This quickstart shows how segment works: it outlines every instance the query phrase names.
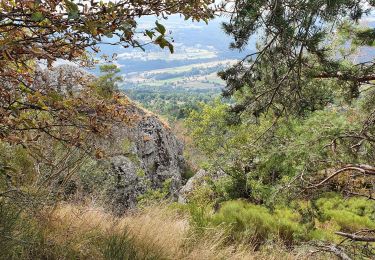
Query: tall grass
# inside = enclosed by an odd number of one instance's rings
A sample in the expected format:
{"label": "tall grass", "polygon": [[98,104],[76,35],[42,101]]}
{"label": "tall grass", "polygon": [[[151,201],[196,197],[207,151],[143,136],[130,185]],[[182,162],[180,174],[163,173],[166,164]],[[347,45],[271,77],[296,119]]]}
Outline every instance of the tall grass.
{"label": "tall grass", "polygon": [[167,206],[155,206],[120,217],[116,217],[99,208],[92,206],[83,206],[68,204],[62,204],[52,210],[43,212],[33,221],[33,225],[28,226],[29,230],[24,226],[17,232],[24,232],[37,231],[37,237],[29,240],[29,245],[19,245],[17,254],[2,255],[3,259],[122,259],[184,259],[189,260],[206,259],[307,259],[307,255],[296,252],[291,252],[276,244],[266,245],[259,251],[255,252],[251,246],[244,242],[234,242],[229,244],[225,230],[219,227],[205,230],[197,233],[190,225],[189,216],[180,211],[171,209]]}

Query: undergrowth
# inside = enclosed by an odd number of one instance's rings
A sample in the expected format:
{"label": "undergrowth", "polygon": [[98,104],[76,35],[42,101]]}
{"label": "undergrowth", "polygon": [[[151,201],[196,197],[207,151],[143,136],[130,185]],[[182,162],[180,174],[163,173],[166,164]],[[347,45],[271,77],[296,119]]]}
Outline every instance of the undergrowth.
{"label": "undergrowth", "polygon": [[[228,243],[229,238],[226,227],[222,227],[218,223],[228,220],[235,222],[234,218],[228,216],[225,209],[229,210],[228,206],[235,207],[245,206],[242,201],[235,204],[224,206],[223,211],[213,218],[212,222],[218,224],[216,227],[202,229],[200,233],[196,231],[184,206],[179,208],[163,205],[155,206],[120,217],[116,217],[95,206],[83,206],[68,204],[62,204],[52,209],[46,210],[35,216],[27,215],[26,213],[18,214],[2,208],[1,219],[5,220],[6,214],[9,221],[1,222],[1,231],[7,228],[7,233],[2,232],[0,244],[1,259],[127,259],[258,259],[296,259],[309,253],[305,250],[291,250],[279,243],[266,243],[256,250],[246,239],[238,237],[236,242]],[[270,231],[274,228],[265,224],[253,223],[253,227],[257,226],[256,231],[249,232],[247,235]],[[238,232],[247,223],[238,224]],[[14,225],[5,227],[5,223],[12,223]],[[268,214],[263,212],[259,214]]]}

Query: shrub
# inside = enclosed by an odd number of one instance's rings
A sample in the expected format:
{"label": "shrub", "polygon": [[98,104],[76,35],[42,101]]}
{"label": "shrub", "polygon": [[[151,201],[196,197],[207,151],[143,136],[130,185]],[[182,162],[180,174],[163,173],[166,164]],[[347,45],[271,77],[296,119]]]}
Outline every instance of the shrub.
{"label": "shrub", "polygon": [[297,239],[304,239],[307,233],[306,228],[301,222],[301,216],[290,209],[281,208],[277,209],[272,213],[265,207],[241,201],[230,201],[223,204],[219,211],[213,215],[210,221],[214,226],[223,225],[227,226],[232,238],[236,240],[248,240],[256,246],[262,244],[268,240],[280,240],[285,244],[289,246]]}
{"label": "shrub", "polygon": [[147,190],[144,194],[138,196],[137,199],[138,203],[138,207],[142,208],[156,203],[160,203],[162,201],[166,199],[170,192],[170,188],[173,180],[169,178],[162,183],[162,187],[159,189],[154,189],[150,186],[149,182],[148,184],[149,186]]}
{"label": "shrub", "polygon": [[192,227],[194,227],[196,231],[203,231],[210,223],[210,207],[206,205],[202,205],[195,203],[190,203],[188,206],[190,221],[192,225]]}
{"label": "shrub", "polygon": [[307,229],[305,225],[301,224],[302,219],[300,215],[291,209],[285,208],[276,209],[272,216],[275,222],[277,230],[277,235],[286,245],[291,246],[295,240],[306,240],[307,233]]}
{"label": "shrub", "polygon": [[254,205],[240,201],[233,201],[224,203],[222,207],[217,214],[212,217],[212,223],[215,225],[229,225],[231,235],[237,240],[247,239],[254,243],[254,244],[258,244],[265,241],[274,228],[274,223],[271,216],[266,208],[260,206]]}
{"label": "shrub", "polygon": [[320,218],[320,222],[326,222],[330,221],[335,223],[338,229],[345,232],[355,232],[361,229],[365,229],[366,228],[371,229],[375,229],[375,208],[373,202],[364,198],[356,198],[344,199],[340,196],[335,194],[328,194],[321,198],[316,201],[316,205]]}

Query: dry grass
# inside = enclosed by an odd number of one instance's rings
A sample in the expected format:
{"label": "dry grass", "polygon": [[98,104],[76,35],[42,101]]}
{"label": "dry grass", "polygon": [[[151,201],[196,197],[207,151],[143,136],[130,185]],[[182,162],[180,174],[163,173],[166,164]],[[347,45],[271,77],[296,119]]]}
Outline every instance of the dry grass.
{"label": "dry grass", "polygon": [[127,229],[135,240],[135,242],[139,248],[145,248],[154,252],[158,252],[161,257],[165,259],[175,259],[175,257],[179,255],[182,246],[184,242],[184,237],[188,230],[188,223],[187,219],[180,217],[176,214],[167,210],[165,207],[152,207],[137,213],[123,217],[119,222],[118,227],[120,229],[127,228]]}
{"label": "dry grass", "polygon": [[47,240],[54,244],[59,245],[72,251],[75,252],[83,258],[98,259],[102,259],[102,254],[97,246],[93,246],[94,242],[101,239],[105,236],[114,231],[116,220],[114,217],[98,208],[75,206],[67,204],[64,204],[55,209],[52,214],[49,214],[47,225]]}
{"label": "dry grass", "polygon": [[[255,252],[247,245],[235,244],[227,245],[225,234],[222,230],[208,230],[202,234],[198,234],[190,228],[187,216],[169,209],[165,206],[153,207],[136,212],[120,218],[115,217],[99,208],[84,206],[76,206],[68,204],[63,204],[56,208],[46,221],[48,228],[47,240],[71,251],[80,259],[115,259],[106,257],[102,250],[110,236],[121,236],[126,230],[133,247],[137,252],[136,257],[124,258],[128,259],[183,259],[190,260],[203,259],[207,260],[234,259],[309,259],[305,254],[291,253],[279,246],[274,244],[267,246],[260,252]],[[58,259],[67,259],[68,256],[61,255]]]}

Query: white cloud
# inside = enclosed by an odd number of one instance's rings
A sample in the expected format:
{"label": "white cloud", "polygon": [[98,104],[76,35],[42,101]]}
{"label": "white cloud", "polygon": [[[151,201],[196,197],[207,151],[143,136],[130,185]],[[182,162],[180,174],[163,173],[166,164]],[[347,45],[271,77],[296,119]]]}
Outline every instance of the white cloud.
{"label": "white cloud", "polygon": [[213,48],[208,49],[210,50],[205,49],[197,48],[197,46],[193,47],[188,47],[181,45],[176,53],[172,54],[168,50],[162,51],[145,51],[147,52],[139,51],[135,51],[122,53],[117,56],[119,60],[140,60],[144,61],[157,60],[165,60],[170,61],[187,60],[204,59],[217,58],[217,51]]}

